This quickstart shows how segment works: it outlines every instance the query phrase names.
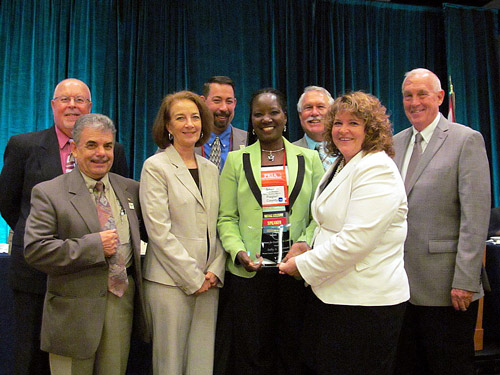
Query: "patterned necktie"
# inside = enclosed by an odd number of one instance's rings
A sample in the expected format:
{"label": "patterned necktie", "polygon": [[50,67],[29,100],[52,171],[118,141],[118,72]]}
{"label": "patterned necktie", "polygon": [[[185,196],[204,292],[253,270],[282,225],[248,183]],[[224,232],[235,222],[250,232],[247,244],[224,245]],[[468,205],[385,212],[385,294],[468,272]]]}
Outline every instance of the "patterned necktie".
{"label": "patterned necktie", "polygon": [[212,145],[211,150],[209,157],[209,160],[212,162],[220,169],[221,153],[221,145],[220,138],[216,137]]}
{"label": "patterned necktie", "polygon": [[421,141],[422,143],[423,138],[420,132],[415,135],[415,140],[413,149],[411,157],[408,166],[405,178],[405,188],[407,193],[409,189],[409,182],[415,170],[418,163],[421,158],[422,152]]}
{"label": "patterned necktie", "polygon": [[325,150],[324,145],[323,143],[317,143],[315,147],[315,149],[318,153],[322,163],[325,171],[328,170],[331,165],[332,165],[333,161],[328,155]]}
{"label": "patterned necktie", "polygon": [[[75,165],[75,159],[71,152],[70,152],[67,157],[65,168],[65,173],[69,173],[70,172],[74,169]],[[68,140],[68,146],[72,140],[71,140],[72,139]]]}
{"label": "patterned necktie", "polygon": [[[108,291],[119,297],[122,297],[128,286],[128,281],[125,263],[125,259],[123,255],[117,251],[117,252],[107,259],[109,268],[108,277]],[[102,181],[98,181],[95,186],[94,192],[95,192],[98,217],[102,230],[116,229],[116,225],[109,202],[106,197],[104,191],[104,185]],[[119,246],[119,240],[118,242],[118,248]]]}

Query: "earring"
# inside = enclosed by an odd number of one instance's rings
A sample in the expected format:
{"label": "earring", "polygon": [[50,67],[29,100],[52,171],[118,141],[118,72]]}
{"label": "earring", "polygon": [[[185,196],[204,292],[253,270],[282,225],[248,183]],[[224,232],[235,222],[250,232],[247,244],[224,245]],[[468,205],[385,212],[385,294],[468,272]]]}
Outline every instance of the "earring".
{"label": "earring", "polygon": [[168,137],[169,141],[172,141],[173,139],[173,137],[171,133],[168,133]]}
{"label": "earring", "polygon": [[203,131],[201,131],[200,138],[203,138],[203,134],[204,135]]}
{"label": "earring", "polygon": [[256,134],[254,129],[252,129],[252,133],[255,137]]}
{"label": "earring", "polygon": [[285,124],[283,132],[286,132],[287,131],[287,127]]}

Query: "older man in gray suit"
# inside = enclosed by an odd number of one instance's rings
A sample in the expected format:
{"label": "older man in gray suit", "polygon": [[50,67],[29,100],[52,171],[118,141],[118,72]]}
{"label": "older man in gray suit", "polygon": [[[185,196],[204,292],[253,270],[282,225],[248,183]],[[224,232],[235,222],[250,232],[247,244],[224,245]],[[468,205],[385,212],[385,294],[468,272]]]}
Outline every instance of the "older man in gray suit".
{"label": "older man in gray suit", "polygon": [[293,144],[318,151],[321,160],[325,171],[332,165],[336,158],[327,154],[325,149],[324,134],[325,118],[334,100],[329,92],[325,88],[317,86],[307,86],[298,101],[297,106],[300,122],[305,134],[302,138],[292,143]]}
{"label": "older man in gray suit", "polygon": [[408,233],[405,245],[405,268],[409,277],[411,298],[407,308],[399,345],[395,374],[474,374],[473,358],[474,354],[473,338],[479,298],[483,295],[480,275],[490,210],[490,186],[489,167],[483,138],[480,133],[468,127],[448,121],[438,110],[445,97],[438,76],[426,69],[416,69],[406,73],[402,88],[405,113],[413,126],[394,136],[395,161],[403,176],[408,197]]}
{"label": "older man in gray suit", "polygon": [[[47,290],[44,303],[41,334],[41,349],[49,353],[51,371],[52,375],[85,374],[125,375],[127,363],[134,312],[137,317],[143,318],[142,278],[140,260],[140,225],[141,219],[138,195],[139,186],[137,182],[109,172],[113,163],[113,153],[116,129],[108,117],[96,113],[79,117],[74,126],[71,151],[77,162],[77,168],[52,180],[38,184],[33,188],[31,202],[32,207],[27,221],[24,241],[26,259],[29,264],[47,274]],[[139,319],[134,322],[144,330],[144,320]]]}

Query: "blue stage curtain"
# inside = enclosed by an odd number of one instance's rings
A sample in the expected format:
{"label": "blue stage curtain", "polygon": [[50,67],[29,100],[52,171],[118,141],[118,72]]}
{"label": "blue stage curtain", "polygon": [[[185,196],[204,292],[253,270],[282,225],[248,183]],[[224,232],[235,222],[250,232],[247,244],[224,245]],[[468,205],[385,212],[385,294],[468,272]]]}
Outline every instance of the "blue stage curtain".
{"label": "blue stage curtain", "polygon": [[456,99],[456,121],[467,125],[483,134],[486,144],[492,172],[492,203],[494,207],[499,206],[499,164],[498,155],[500,143],[498,125],[500,125],[500,105],[498,43],[499,34],[498,21],[498,11],[448,5],[444,6],[444,16],[446,28],[446,50],[448,74],[452,78]]}
{"label": "blue stage curtain", "polygon": [[[118,140],[125,146],[132,176],[138,179],[144,160],[156,150],[151,135],[151,127],[162,98],[170,92],[187,89],[200,93],[204,80],[213,75],[229,75],[236,83],[237,104],[234,125],[247,130],[249,116],[248,101],[253,91],[263,87],[273,86],[285,92],[288,98],[288,137],[294,141],[303,135],[297,116],[296,103],[306,85],[323,85],[335,96],[348,90],[363,90],[378,96],[390,112],[395,132],[408,127],[401,100],[401,83],[405,72],[417,67],[426,67],[436,72],[447,91],[447,75],[452,75],[457,95],[457,120],[481,131],[487,140],[497,203],[499,171],[497,156],[498,140],[496,128],[498,121],[498,66],[495,39],[498,34],[498,15],[496,11],[473,8],[445,6],[441,9],[356,0],[183,0],[91,0],[85,1],[41,0],[35,1],[1,0],[0,8],[0,150],[4,149],[10,135],[47,128],[53,124],[50,102],[55,84],[64,78],[75,77],[87,82],[92,90],[93,112],[105,113],[114,120],[118,129]],[[6,238],[7,227],[2,223],[0,227],[0,242]],[[447,112],[447,103],[442,106],[443,113]]]}

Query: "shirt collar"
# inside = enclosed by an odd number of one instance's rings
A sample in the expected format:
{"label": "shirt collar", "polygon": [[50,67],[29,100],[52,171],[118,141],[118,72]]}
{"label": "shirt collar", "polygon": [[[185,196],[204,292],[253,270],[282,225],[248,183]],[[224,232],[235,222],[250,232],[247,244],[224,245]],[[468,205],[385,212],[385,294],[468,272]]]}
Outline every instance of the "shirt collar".
{"label": "shirt collar", "polygon": [[67,135],[62,132],[58,127],[54,125],[58,141],[59,147],[61,150],[63,149],[70,139]]}
{"label": "shirt collar", "polygon": [[318,144],[322,144],[324,142],[318,142],[309,137],[306,133],[305,136],[308,146],[309,149],[313,149],[314,150]]}
{"label": "shirt collar", "polygon": [[[439,111],[435,119],[425,128],[420,132],[424,141],[427,145],[428,144],[438,123],[440,119],[440,114]],[[413,138],[418,132],[413,126]]]}
{"label": "shirt collar", "polygon": [[209,139],[208,143],[211,148],[213,143],[214,142],[216,137],[219,137],[221,142],[221,146],[224,148],[228,147],[230,142],[232,131],[232,126],[230,123],[227,128],[219,135],[216,134],[212,132]]}
{"label": "shirt collar", "polygon": [[[94,180],[94,179],[88,176],[81,171],[80,172],[89,191],[93,193],[95,185],[98,180]],[[107,173],[105,173],[107,174],[98,181],[102,181],[105,187],[105,192],[110,186],[109,177]]]}

